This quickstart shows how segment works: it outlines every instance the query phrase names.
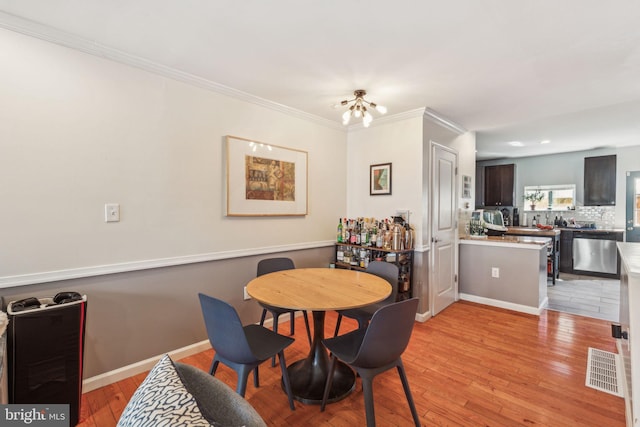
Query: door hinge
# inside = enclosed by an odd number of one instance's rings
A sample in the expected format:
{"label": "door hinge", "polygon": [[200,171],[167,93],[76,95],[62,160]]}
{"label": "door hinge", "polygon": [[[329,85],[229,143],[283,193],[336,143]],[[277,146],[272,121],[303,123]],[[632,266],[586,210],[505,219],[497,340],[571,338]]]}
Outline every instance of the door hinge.
{"label": "door hinge", "polygon": [[458,167],[455,167],[455,174],[457,177],[458,173]]}
{"label": "door hinge", "polygon": [[456,282],[457,284],[458,279],[458,275],[456,274],[454,274],[454,282]]}

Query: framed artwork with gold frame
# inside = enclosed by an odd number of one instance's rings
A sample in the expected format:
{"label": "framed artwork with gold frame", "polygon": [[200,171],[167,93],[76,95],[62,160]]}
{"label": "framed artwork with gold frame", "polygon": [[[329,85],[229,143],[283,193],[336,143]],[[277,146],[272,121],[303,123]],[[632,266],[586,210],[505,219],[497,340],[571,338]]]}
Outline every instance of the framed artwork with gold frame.
{"label": "framed artwork with gold frame", "polygon": [[226,176],[227,216],[301,216],[308,214],[307,185],[308,165],[307,152],[234,136],[226,136]]}

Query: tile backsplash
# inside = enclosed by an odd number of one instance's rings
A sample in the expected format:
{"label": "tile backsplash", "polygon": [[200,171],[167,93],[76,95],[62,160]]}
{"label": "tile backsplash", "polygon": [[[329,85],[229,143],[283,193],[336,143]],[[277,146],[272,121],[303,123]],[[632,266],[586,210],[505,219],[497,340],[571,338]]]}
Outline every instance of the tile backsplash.
{"label": "tile backsplash", "polygon": [[576,207],[576,221],[584,221],[595,222],[597,228],[602,229],[613,229],[615,222],[615,206],[584,206],[582,207]]}
{"label": "tile backsplash", "polygon": [[540,223],[553,225],[555,217],[561,217],[569,223],[573,220],[578,223],[584,222],[596,224],[596,228],[601,229],[613,229],[615,222],[615,206],[578,206],[573,210],[527,211],[521,215],[521,223],[526,212],[527,223],[531,226],[531,221],[534,215],[537,217]]}

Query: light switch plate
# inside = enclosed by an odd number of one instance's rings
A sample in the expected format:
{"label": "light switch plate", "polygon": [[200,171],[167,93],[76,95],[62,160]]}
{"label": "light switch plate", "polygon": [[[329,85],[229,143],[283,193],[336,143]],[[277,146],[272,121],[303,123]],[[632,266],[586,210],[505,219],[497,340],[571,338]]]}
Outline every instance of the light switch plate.
{"label": "light switch plate", "polygon": [[108,203],[106,204],[105,205],[105,222],[119,222],[120,220],[120,207],[118,203]]}

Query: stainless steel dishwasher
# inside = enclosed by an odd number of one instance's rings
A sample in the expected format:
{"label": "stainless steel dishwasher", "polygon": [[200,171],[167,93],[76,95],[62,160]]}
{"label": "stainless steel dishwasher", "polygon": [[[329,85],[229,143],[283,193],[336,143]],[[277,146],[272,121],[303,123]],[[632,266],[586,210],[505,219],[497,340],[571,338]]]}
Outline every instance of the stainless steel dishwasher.
{"label": "stainless steel dishwasher", "polygon": [[619,266],[616,242],[621,239],[618,232],[607,232],[585,231],[583,232],[574,232],[573,245],[573,270],[579,270],[587,273],[591,272],[615,275],[619,274]]}

